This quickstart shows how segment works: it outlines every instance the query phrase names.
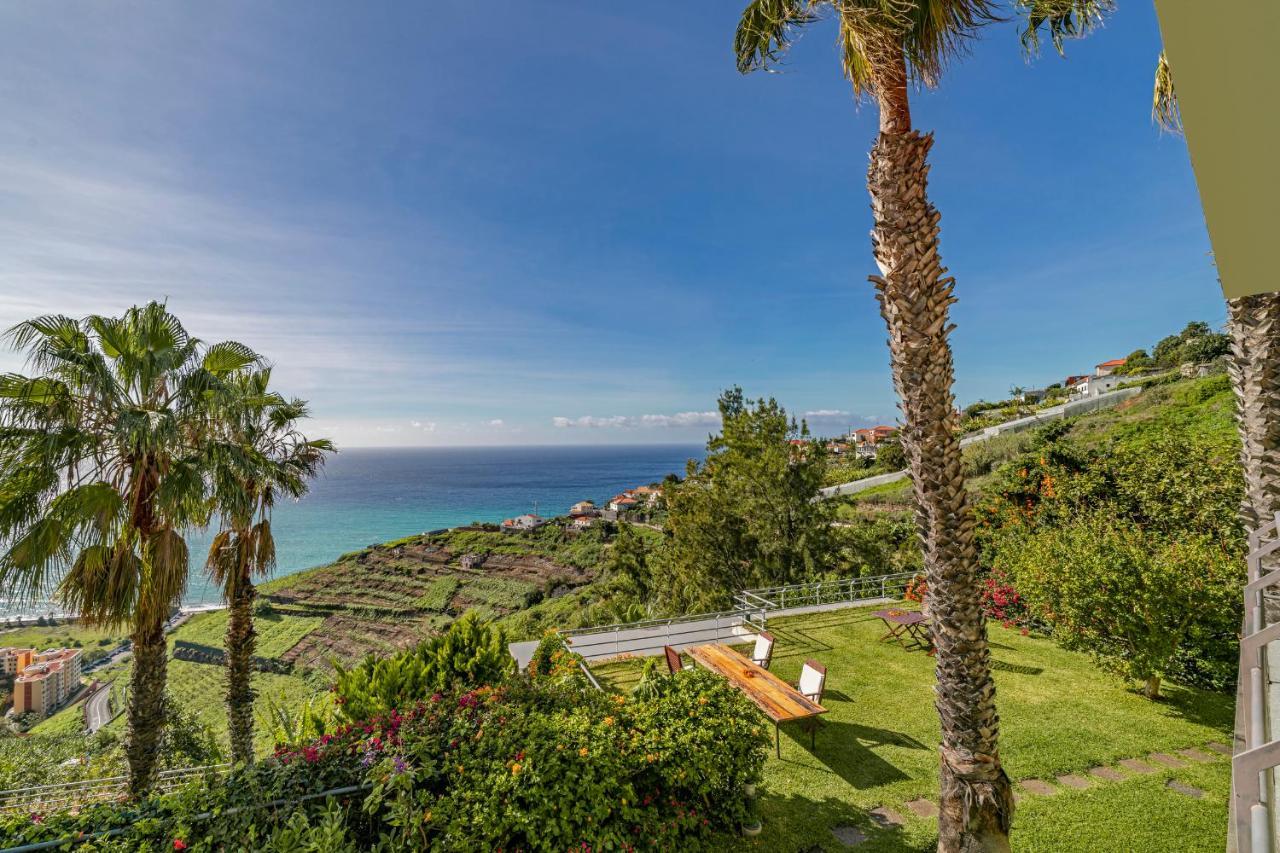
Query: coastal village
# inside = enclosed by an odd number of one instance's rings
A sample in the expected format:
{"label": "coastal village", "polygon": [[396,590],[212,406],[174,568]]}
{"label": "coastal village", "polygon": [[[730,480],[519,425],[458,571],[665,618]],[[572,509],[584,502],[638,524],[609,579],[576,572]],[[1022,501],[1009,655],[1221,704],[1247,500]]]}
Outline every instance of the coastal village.
{"label": "coastal village", "polygon": [[[571,506],[567,515],[566,529],[575,531],[589,528],[601,521],[616,521],[627,517],[631,514],[645,514],[660,507],[662,498],[662,487],[656,483],[624,490],[608,500],[603,507],[598,507],[593,500],[581,500]],[[550,523],[554,520],[535,514],[531,513],[504,519],[500,526],[503,531],[512,532],[532,531]]]}

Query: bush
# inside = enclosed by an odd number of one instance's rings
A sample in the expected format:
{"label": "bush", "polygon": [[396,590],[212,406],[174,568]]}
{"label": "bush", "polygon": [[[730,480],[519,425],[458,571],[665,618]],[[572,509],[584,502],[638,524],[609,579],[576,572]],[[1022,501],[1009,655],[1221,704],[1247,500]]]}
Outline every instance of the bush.
{"label": "bush", "polygon": [[698,849],[718,831],[735,830],[746,816],[742,785],[757,779],[766,743],[764,721],[740,694],[709,673],[691,673],[669,681],[665,690],[647,702],[630,701],[569,684],[515,683],[496,691],[478,690],[434,703],[426,715],[407,724],[399,756],[383,760],[365,811],[391,814],[401,827],[390,839],[401,849],[426,849],[445,841],[454,848],[555,850],[576,849],[626,849],[640,842],[666,849]]}
{"label": "bush", "polygon": [[348,671],[335,661],[337,702],[341,718],[349,721],[370,719],[407,705],[424,696],[451,691],[457,686],[501,682],[512,669],[514,663],[508,652],[506,633],[500,628],[484,623],[472,612],[455,621],[445,633],[424,642],[411,651],[380,660],[370,654],[355,668]]}
{"label": "bush", "polygon": [[1175,671],[1175,660],[1189,638],[1219,632],[1239,623],[1239,592],[1244,566],[1210,537],[1186,535],[1171,540],[1127,521],[1116,520],[1106,508],[1065,526],[1041,530],[1000,551],[996,568],[1012,575],[1033,611],[1050,625],[1056,638],[1066,647],[1088,651],[1104,665],[1124,676],[1146,682],[1145,691],[1150,699],[1158,696],[1160,678]]}
{"label": "bush", "polygon": [[[83,830],[122,828],[120,836],[97,843],[100,850],[175,850],[175,839],[188,849],[429,849],[506,850],[631,849],[642,845],[665,849],[693,850],[724,846],[722,833],[736,831],[748,815],[742,785],[757,782],[768,742],[765,720],[741,694],[709,673],[693,672],[665,679],[649,701],[630,700],[586,688],[581,682],[515,679],[503,685],[436,695],[405,710],[345,727],[313,741],[278,748],[273,758],[234,771],[228,779],[194,783],[175,793],[155,796],[134,804],[105,803],[88,806],[78,814],[0,816],[0,836],[16,844],[62,838]],[[362,804],[358,796],[296,802],[305,795],[354,786],[370,786]]]}

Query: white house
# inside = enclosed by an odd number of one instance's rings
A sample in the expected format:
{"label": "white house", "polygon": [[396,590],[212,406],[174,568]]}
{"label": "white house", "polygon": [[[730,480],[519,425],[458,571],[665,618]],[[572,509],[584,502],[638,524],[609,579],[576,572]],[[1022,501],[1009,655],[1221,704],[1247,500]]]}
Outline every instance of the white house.
{"label": "white house", "polygon": [[634,509],[638,506],[638,501],[635,499],[624,494],[616,496],[609,501],[608,508],[613,511],[618,512]]}
{"label": "white house", "polygon": [[1085,377],[1072,386],[1072,391],[1081,397],[1093,397],[1113,390],[1121,384],[1130,379],[1130,377],[1107,374],[1108,375]]}
{"label": "white house", "polygon": [[520,530],[524,531],[533,530],[546,524],[546,520],[537,515],[529,514],[525,514],[513,518],[505,519],[501,525],[502,529],[507,530]]}

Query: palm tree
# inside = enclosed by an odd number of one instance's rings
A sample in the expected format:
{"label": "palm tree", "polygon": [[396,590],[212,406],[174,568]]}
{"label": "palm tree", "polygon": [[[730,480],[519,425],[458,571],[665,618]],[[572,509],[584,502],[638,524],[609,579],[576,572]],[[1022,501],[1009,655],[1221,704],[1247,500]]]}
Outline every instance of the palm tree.
{"label": "palm tree", "polygon": [[952,355],[948,340],[954,280],[948,277],[939,257],[939,214],[927,199],[927,156],[933,137],[911,129],[909,85],[936,86],[944,66],[984,24],[996,19],[995,7],[984,0],[753,0],[743,13],[734,41],[738,68],[744,73],[776,64],[796,29],[830,15],[838,25],[843,70],[857,97],[870,96],[879,108],[879,135],[871,151],[868,181],[874,219],[872,248],[881,275],[871,277],[888,330],[892,373],[904,416],[900,437],[912,473],[917,525],[924,555],[936,649],[936,705],[942,725],[939,851],[1006,851],[1013,808],[1011,788],[998,755],[998,724],[985,623],[980,605],[972,514],[964,484],[954,411]]}
{"label": "palm tree", "polygon": [[278,496],[300,499],[334,447],[327,439],[309,439],[297,430],[297,422],[307,417],[306,401],[285,398],[269,389],[270,369],[241,372],[230,381],[231,392],[225,398],[217,436],[205,446],[214,491],[213,502],[221,527],[212,541],[206,563],[211,576],[222,589],[230,610],[226,635],[227,679],[227,706],[232,757],[235,762],[252,763],[254,737],[252,663],[257,638],[253,623],[254,578],[269,573],[276,564],[270,514]]}
{"label": "palm tree", "polygon": [[125,749],[131,795],[142,795],[153,782],[159,742],[164,727],[167,654],[163,625],[188,583],[188,553],[181,530],[206,520],[206,490],[196,452],[211,420],[208,401],[217,395],[226,377],[258,360],[251,350],[232,341],[205,347],[161,304],[153,302],[115,317],[91,316],[83,320],[47,315],[9,329],[7,341],[26,354],[33,375],[0,375],[0,588],[29,601],[51,595],[90,624],[129,625],[133,651]]}
{"label": "palm tree", "polygon": [[[1237,408],[1237,428],[1242,447],[1241,459],[1245,480],[1245,495],[1239,513],[1247,531],[1252,532],[1271,521],[1280,510],[1280,292],[1269,292],[1226,299],[1229,331],[1232,345],[1229,367]],[[1029,54],[1037,51],[1040,30],[1047,30],[1056,50],[1062,55],[1066,40],[1087,36],[1116,8],[1113,0],[1018,0],[1027,17],[1022,41]],[[1172,72],[1164,51],[1158,57],[1153,87],[1152,118],[1165,132],[1182,133],[1182,123]],[[1280,554],[1264,558],[1264,572],[1280,566]]]}

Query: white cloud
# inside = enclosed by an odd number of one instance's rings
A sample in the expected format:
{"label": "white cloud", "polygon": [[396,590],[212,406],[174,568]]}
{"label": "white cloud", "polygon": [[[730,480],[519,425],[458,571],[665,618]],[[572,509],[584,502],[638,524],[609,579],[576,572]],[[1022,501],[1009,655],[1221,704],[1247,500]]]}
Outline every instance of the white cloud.
{"label": "white cloud", "polygon": [[808,419],[848,418],[850,414],[848,411],[833,409],[820,409],[802,412],[802,417]]}
{"label": "white cloud", "polygon": [[409,423],[415,429],[419,429],[425,432],[434,432],[437,427],[437,422],[426,422],[414,420]]}
{"label": "white cloud", "polygon": [[577,418],[559,417],[552,418],[553,427],[561,428],[584,428],[588,429],[611,428],[670,428],[719,425],[720,421],[719,412],[695,412],[689,411],[669,415],[661,414],[648,414],[637,416],[616,415],[607,417],[583,416]]}
{"label": "white cloud", "polygon": [[493,428],[501,428],[505,426],[505,423],[503,419],[495,419],[488,421],[486,425]]}

